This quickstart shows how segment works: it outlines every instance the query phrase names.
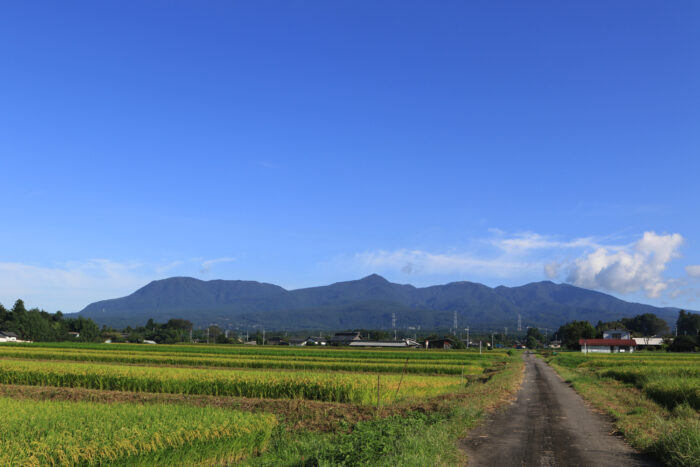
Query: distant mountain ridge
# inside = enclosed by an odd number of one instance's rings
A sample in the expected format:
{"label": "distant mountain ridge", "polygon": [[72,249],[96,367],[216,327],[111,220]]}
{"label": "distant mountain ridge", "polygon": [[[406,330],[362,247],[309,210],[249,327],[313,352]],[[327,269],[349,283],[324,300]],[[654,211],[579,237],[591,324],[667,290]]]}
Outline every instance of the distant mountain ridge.
{"label": "distant mountain ridge", "polygon": [[79,312],[80,316],[92,318],[95,322],[119,328],[144,325],[149,318],[161,323],[173,318],[189,319],[197,327],[215,324],[228,328],[248,328],[261,324],[267,329],[308,330],[325,329],[334,330],[356,328],[387,329],[391,327],[392,314],[396,313],[398,328],[438,329],[452,327],[453,313],[457,312],[459,325],[482,329],[508,327],[514,330],[520,313],[523,327],[530,326],[555,328],[570,320],[610,321],[645,313],[654,313],[673,326],[679,310],[627,302],[606,294],[576,287],[568,284],[556,284],[548,281],[532,283],[517,287],[500,286],[493,288],[474,282],[457,282],[420,288],[390,282],[378,275],[373,274],[362,279],[303,289],[287,290],[274,284],[236,280],[215,280],[205,281],[188,277],[175,277],[152,282],[128,296],[92,303]]}

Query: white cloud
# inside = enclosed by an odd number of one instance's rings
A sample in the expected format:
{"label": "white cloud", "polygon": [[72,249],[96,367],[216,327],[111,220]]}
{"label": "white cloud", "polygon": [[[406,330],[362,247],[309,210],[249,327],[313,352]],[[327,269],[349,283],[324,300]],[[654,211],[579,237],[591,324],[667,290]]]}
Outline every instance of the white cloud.
{"label": "white cloud", "polygon": [[700,265],[690,265],[685,267],[686,272],[689,276],[694,277],[700,277]]}
{"label": "white cloud", "polygon": [[92,259],[84,261],[72,261],[49,266],[8,262],[0,262],[0,303],[7,307],[12,305],[17,298],[23,299],[28,307],[38,307],[52,312],[60,309],[66,313],[79,311],[91,302],[126,296],[154,280],[163,279],[179,272],[194,275],[198,267],[202,273],[207,273],[217,264],[234,261],[234,258],[223,257],[207,260],[174,261],[158,263],[132,262],[121,262],[105,259]]}
{"label": "white cloud", "polygon": [[482,258],[466,253],[433,253],[417,249],[401,249],[393,251],[379,250],[355,254],[355,260],[372,271],[391,270],[400,270],[407,274],[443,275],[459,273],[466,274],[485,274],[491,276],[504,277],[537,269],[539,265],[522,261],[512,261],[505,258]]}
{"label": "white cloud", "polygon": [[654,232],[645,232],[642,238],[630,247],[620,247],[617,252],[603,246],[574,261],[569,267],[568,281],[578,286],[594,289],[601,289],[613,292],[628,293],[642,290],[648,297],[657,298],[668,286],[670,282],[663,277],[663,273],[671,260],[679,256],[679,250],[683,242],[683,237],[679,234],[659,235]]}
{"label": "white cloud", "polygon": [[231,262],[235,261],[235,258],[224,257],[203,261],[201,265],[200,272],[204,274],[209,273],[214,265],[222,263]]}
{"label": "white cloud", "polygon": [[501,231],[494,232],[499,234],[499,238],[491,240],[492,244],[501,250],[508,253],[519,254],[526,253],[532,250],[561,249],[576,249],[602,246],[592,237],[584,237],[578,238],[568,241],[562,241],[553,236],[542,235],[534,232],[529,232],[519,233],[509,237],[505,237]]}
{"label": "white cloud", "polygon": [[[687,294],[692,287],[681,279],[666,277],[667,268],[672,261],[680,256],[680,250],[684,240],[680,234],[658,234],[652,231],[646,232],[635,241],[615,241],[615,237],[578,237],[569,239],[530,232],[512,234],[496,229],[490,229],[490,237],[478,239],[468,239],[468,243],[477,246],[469,251],[438,252],[415,249],[378,250],[355,254],[354,263],[361,266],[362,272],[401,272],[408,275],[463,275],[473,280],[478,280],[482,277],[539,280],[543,275],[552,280],[564,280],[581,287],[623,294],[642,292],[651,298],[658,298],[663,293],[674,299]],[[687,279],[700,278],[700,266],[686,266]]]}
{"label": "white cloud", "polygon": [[554,279],[559,275],[561,268],[561,264],[560,264],[555,261],[554,261],[544,265],[544,272],[548,279]]}
{"label": "white cloud", "polygon": [[6,262],[0,262],[0,303],[10,307],[16,299],[22,298],[28,306],[36,306],[53,312],[59,309],[65,312],[78,311],[93,301],[124,296],[149,282],[150,278],[140,272],[143,265],[139,263],[120,263],[104,259],[94,259],[82,262],[71,262],[52,267]]}

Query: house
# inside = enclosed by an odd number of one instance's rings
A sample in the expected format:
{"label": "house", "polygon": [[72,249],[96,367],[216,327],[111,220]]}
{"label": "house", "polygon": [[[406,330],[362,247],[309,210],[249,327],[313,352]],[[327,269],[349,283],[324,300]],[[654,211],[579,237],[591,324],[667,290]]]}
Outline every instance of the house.
{"label": "house", "polygon": [[144,339],[143,342],[145,344],[149,344],[153,345],[157,344],[156,342],[152,340],[148,340]]}
{"label": "house", "polygon": [[17,342],[17,337],[18,337],[15,333],[8,331],[1,331],[0,334],[0,342]]}
{"label": "house", "polygon": [[425,348],[446,349],[451,349],[455,347],[456,343],[452,339],[448,338],[440,338],[442,339],[426,340],[425,343]]}
{"label": "house", "polygon": [[331,338],[330,345],[348,345],[352,342],[361,340],[360,331],[353,331],[351,332],[338,332]]}
{"label": "house", "polygon": [[68,334],[70,336],[73,338],[79,338],[80,334],[77,332],[73,331],[69,331]]}
{"label": "house", "polygon": [[615,329],[611,329],[603,332],[603,339],[631,339],[631,334],[628,330]]}
{"label": "house", "polygon": [[306,340],[306,345],[312,346],[313,345],[320,345],[324,346],[327,345],[327,340],[321,336],[317,337],[313,336],[309,336]]}
{"label": "house", "polygon": [[268,339],[267,340],[267,344],[270,345],[285,345],[286,343],[281,336],[275,336]]}
{"label": "house", "polygon": [[617,329],[612,329],[603,332],[603,339],[579,339],[582,353],[616,353],[633,352],[637,344],[631,337],[629,331]]}
{"label": "house", "polygon": [[636,343],[636,345],[639,350],[653,348],[657,349],[661,347],[664,343],[664,339],[661,337],[638,337],[633,339]]}
{"label": "house", "polygon": [[417,342],[411,339],[402,339],[404,340],[392,341],[354,341],[349,343],[349,346],[354,347],[367,347],[390,348],[401,348],[418,347],[419,345]]}
{"label": "house", "polygon": [[291,346],[306,346],[307,344],[307,340],[305,339],[289,339],[288,341],[288,345]]}

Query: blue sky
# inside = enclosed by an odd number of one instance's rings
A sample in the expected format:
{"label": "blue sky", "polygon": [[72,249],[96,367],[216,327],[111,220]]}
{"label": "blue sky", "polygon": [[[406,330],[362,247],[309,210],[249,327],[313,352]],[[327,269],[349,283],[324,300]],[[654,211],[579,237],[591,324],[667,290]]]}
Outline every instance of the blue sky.
{"label": "blue sky", "polygon": [[152,280],[174,275],[266,281],[294,288],[354,279],[376,271],[391,280],[420,286],[459,280],[510,285],[549,279],[608,292],[627,300],[700,309],[700,222],[698,213],[700,161],[700,5],[696,2],[555,2],[259,1],[243,2],[18,2],[4,5],[0,21],[0,190],[3,227],[0,231],[0,303],[10,307],[17,297],[46,310],[77,311],[92,301],[125,295]]}

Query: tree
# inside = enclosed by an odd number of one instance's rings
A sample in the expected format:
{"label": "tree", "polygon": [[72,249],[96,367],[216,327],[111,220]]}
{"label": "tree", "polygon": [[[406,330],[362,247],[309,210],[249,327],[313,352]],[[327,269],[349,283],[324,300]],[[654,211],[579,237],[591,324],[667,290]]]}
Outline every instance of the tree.
{"label": "tree", "polygon": [[595,337],[596,333],[596,329],[587,321],[573,321],[560,327],[558,333],[561,337],[562,345],[569,349],[580,349],[579,339],[591,339]]}
{"label": "tree", "polygon": [[643,336],[651,336],[668,333],[669,330],[667,322],[652,313],[644,313],[646,314],[638,315],[631,319],[625,318],[622,319],[622,323],[628,330],[642,335]]}
{"label": "tree", "polygon": [[676,352],[693,352],[696,348],[696,341],[691,336],[685,335],[680,335],[674,339],[672,343],[668,348],[669,351]]}
{"label": "tree", "polygon": [[79,335],[78,340],[84,342],[95,342],[100,340],[101,334],[100,329],[97,324],[90,319],[87,319],[79,316],[77,319],[68,320],[68,327],[70,331],[77,332]]}
{"label": "tree", "polygon": [[686,310],[680,310],[676,325],[677,325],[677,331],[678,335],[688,335],[693,337],[697,337],[700,330],[700,314],[689,312],[684,311]]}
{"label": "tree", "polygon": [[188,320],[182,319],[171,319],[166,323],[165,327],[172,329],[185,330],[189,331],[192,327],[192,323]]}
{"label": "tree", "polygon": [[4,330],[4,323],[10,319],[10,314],[6,308],[1,304],[0,305],[0,330]]}
{"label": "tree", "polygon": [[527,331],[526,338],[526,346],[531,349],[534,349],[542,346],[542,342],[544,341],[544,338],[539,330],[536,328],[529,327]]}

